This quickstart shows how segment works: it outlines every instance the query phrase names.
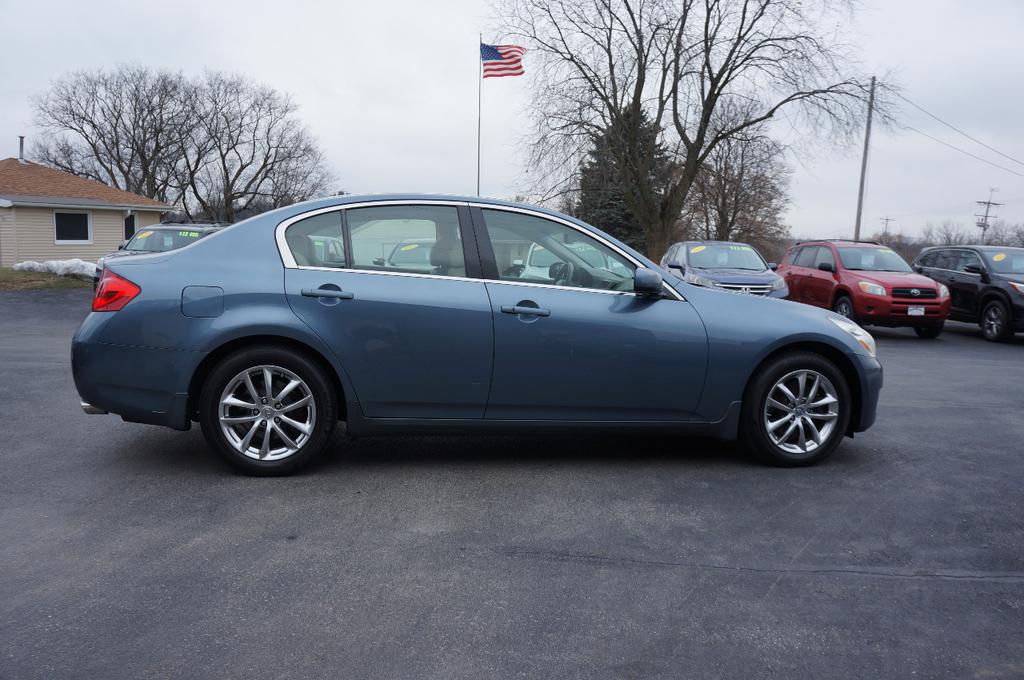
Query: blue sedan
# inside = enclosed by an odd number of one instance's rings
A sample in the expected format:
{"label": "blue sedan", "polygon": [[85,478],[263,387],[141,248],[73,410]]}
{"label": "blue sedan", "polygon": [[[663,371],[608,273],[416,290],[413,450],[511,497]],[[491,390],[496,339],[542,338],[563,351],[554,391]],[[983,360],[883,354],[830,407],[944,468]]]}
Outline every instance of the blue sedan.
{"label": "blue sedan", "polygon": [[[617,431],[698,434],[740,440],[749,451],[774,465],[807,465],[831,455],[845,436],[867,429],[873,422],[883,373],[870,335],[848,319],[814,307],[693,286],[671,276],[642,255],[587,224],[544,208],[473,198],[436,196],[344,196],[297,204],[244,221],[176,251],[112,259],[96,290],[92,310],[72,341],[72,373],[85,410],[185,431],[198,421],[211,448],[233,467],[250,474],[288,474],[326,449],[337,422],[345,421],[349,435]],[[540,248],[546,253],[547,267],[529,266]]]}

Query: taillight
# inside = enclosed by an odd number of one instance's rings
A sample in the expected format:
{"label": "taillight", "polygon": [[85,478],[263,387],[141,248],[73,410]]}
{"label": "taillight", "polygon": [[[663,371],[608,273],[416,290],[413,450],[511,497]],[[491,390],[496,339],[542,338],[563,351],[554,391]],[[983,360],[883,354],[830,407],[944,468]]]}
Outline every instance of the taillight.
{"label": "taillight", "polygon": [[92,304],[92,312],[111,312],[120,310],[141,292],[141,288],[134,283],[116,274],[106,267],[96,288]]}

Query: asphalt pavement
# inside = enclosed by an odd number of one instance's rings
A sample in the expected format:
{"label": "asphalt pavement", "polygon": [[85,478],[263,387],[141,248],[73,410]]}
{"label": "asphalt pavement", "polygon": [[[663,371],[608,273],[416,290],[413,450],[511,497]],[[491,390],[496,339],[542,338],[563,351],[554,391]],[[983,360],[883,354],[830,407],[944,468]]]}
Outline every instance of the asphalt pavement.
{"label": "asphalt pavement", "polygon": [[69,370],[69,341],[87,309],[90,290],[0,294],[0,678],[721,678],[1021,678],[1024,667],[1024,335],[1008,346],[986,343],[974,327],[953,323],[937,341],[920,340],[909,330],[874,330],[886,375],[877,424],[816,468],[789,470],[763,467],[722,443],[669,437],[517,437],[336,439],[336,452],[291,479],[255,479],[232,474],[207,451],[198,428],[184,433],[81,413]]}

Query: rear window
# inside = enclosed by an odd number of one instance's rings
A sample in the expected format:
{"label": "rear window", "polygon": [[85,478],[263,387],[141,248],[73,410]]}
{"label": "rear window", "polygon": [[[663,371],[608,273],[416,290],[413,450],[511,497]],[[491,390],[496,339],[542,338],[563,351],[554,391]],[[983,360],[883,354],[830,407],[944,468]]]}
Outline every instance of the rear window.
{"label": "rear window", "polygon": [[807,246],[809,247],[803,247],[798,254],[794,263],[797,266],[811,268],[814,266],[814,261],[816,257],[818,249],[817,247]]}

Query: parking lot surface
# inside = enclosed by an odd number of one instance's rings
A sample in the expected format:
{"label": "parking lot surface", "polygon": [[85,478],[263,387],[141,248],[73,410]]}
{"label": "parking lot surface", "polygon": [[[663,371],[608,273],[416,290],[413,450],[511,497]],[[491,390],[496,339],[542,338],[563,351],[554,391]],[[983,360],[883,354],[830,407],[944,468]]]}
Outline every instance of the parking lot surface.
{"label": "parking lot surface", "polygon": [[69,369],[69,341],[88,307],[88,289],[0,294],[0,678],[95,678],[140,677],[509,678],[716,678],[1023,677],[1024,652],[1024,337],[1006,346],[984,342],[976,328],[953,323],[937,341],[918,340],[910,330],[874,330],[887,376],[877,424],[818,467],[791,471],[762,467],[723,443],[670,437],[404,438],[348,440],[338,432],[335,452],[295,478],[257,479],[234,475],[208,452],[198,428],[182,433],[81,413]]}

